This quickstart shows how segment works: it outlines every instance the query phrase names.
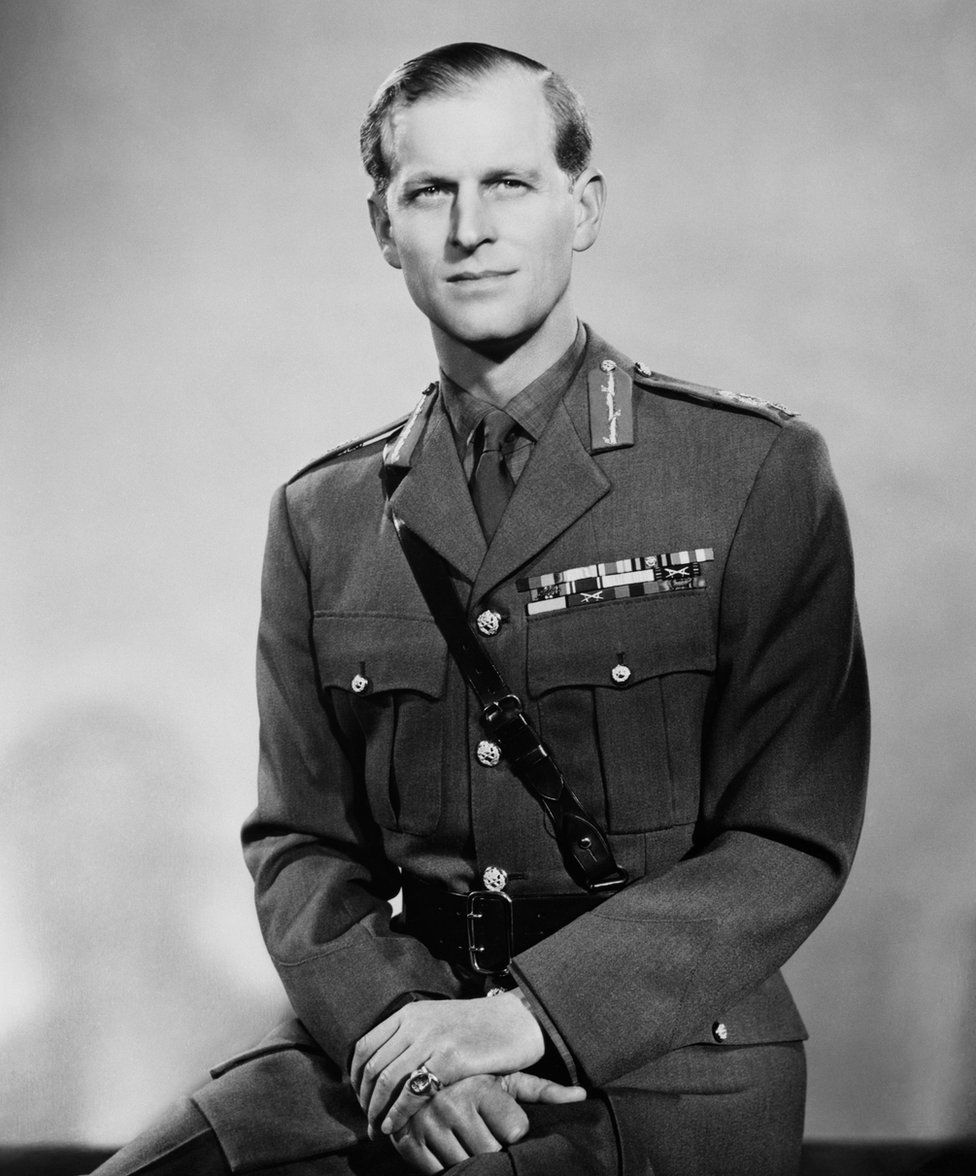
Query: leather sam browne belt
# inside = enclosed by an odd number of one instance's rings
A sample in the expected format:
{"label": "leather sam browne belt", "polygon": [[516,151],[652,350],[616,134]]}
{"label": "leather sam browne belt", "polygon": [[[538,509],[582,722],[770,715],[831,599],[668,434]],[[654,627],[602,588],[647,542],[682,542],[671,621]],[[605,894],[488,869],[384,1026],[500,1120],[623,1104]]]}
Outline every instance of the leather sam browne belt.
{"label": "leather sam browne belt", "polygon": [[512,958],[540,942],[578,917],[600,905],[609,894],[577,894],[542,896],[511,896],[504,892],[484,890],[461,894],[406,877],[403,886],[403,915],[406,931],[424,943],[434,956],[462,969],[484,975],[499,975],[505,972]]}
{"label": "leather sam browne belt", "polygon": [[[617,864],[608,837],[571,790],[550,751],[531,724],[518,697],[511,690],[482,645],[457,596],[444,560],[403,523],[391,507],[391,516],[403,553],[433,618],[465,680],[480,703],[482,725],[499,748],[512,771],[539,804],[551,826],[567,873],[577,885],[594,895],[612,893],[628,883],[628,873]],[[391,465],[395,447],[384,452],[383,482],[388,501],[405,472]]]}

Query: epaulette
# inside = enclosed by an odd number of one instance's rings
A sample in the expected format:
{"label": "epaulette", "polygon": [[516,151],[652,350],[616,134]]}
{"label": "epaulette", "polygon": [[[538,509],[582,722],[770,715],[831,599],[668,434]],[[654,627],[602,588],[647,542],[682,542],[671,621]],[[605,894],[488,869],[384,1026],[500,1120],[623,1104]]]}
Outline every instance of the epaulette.
{"label": "epaulette", "polygon": [[[374,443],[385,442],[402,430],[415,414],[416,410],[379,429],[364,436],[338,446],[304,466],[287,481],[289,485],[328,462],[356,451]],[[425,392],[425,396],[437,386],[432,384]]]}
{"label": "epaulette", "polygon": [[757,397],[697,384],[652,371],[639,361],[634,366],[635,382],[642,386],[679,394],[702,403],[738,408],[758,414],[779,423],[790,419],[798,415],[780,403],[764,401]]}

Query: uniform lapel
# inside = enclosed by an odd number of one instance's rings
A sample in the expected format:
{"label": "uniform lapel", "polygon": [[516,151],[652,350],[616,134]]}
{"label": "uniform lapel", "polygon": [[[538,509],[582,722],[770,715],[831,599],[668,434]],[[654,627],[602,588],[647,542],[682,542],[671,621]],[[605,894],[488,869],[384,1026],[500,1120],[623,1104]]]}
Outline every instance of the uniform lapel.
{"label": "uniform lapel", "polygon": [[470,581],[474,581],[485,556],[486,545],[457,454],[453,433],[442,405],[439,401],[433,409],[421,443],[414,455],[409,470],[391,497],[390,504],[405,525],[441,555]]}
{"label": "uniform lapel", "polygon": [[589,453],[579,431],[585,418],[586,374],[585,362],[571,389],[552,415],[519,481],[475,580],[472,599],[481,599],[494,587],[542,550],[578,519],[609,491],[611,483]]}

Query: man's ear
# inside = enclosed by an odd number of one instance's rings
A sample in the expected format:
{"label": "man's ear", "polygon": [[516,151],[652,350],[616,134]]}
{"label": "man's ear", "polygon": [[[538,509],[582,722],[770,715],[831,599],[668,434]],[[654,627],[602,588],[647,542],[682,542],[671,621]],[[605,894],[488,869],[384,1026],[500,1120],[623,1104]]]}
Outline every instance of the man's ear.
{"label": "man's ear", "polygon": [[576,180],[573,185],[573,192],[575,204],[576,227],[573,244],[574,251],[582,252],[588,249],[595,241],[598,235],[606,199],[606,182],[603,173],[594,168],[587,168]]}
{"label": "man's ear", "polygon": [[393,235],[385,195],[374,191],[368,198],[368,209],[372,227],[384,258],[391,267],[401,269],[398,252]]}

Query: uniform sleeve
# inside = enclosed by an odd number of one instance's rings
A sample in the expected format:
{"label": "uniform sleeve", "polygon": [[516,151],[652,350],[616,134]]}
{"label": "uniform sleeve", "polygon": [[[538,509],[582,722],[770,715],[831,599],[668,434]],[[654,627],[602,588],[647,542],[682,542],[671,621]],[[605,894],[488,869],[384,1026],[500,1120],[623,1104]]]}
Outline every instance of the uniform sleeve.
{"label": "uniform sleeve", "polygon": [[694,851],[662,876],[642,879],[517,959],[512,966],[521,988],[542,1008],[585,1077],[597,1085],[610,1081],[680,1044],[748,995],[786,961],[831,907],[848,873],[863,817],[868,741],[868,698],[846,517],[822,441],[811,428],[795,423],[780,429],[752,486],[733,539],[721,589],[717,666],[705,721],[700,807]]}
{"label": "uniform sleeve", "polygon": [[258,805],[242,832],[246,861],[254,879],[257,909],[264,939],[296,1014],[326,1053],[344,1068],[356,1040],[389,1012],[417,995],[457,996],[458,983],[447,965],[434,959],[416,939],[391,930],[389,901],[400,888],[399,872],[383,855],[380,834],[367,809],[357,750],[344,741],[327,698],[318,690],[307,566],[292,531],[285,488],[273,500],[262,584],[262,613],[258,637],[257,686],[260,720]]}

